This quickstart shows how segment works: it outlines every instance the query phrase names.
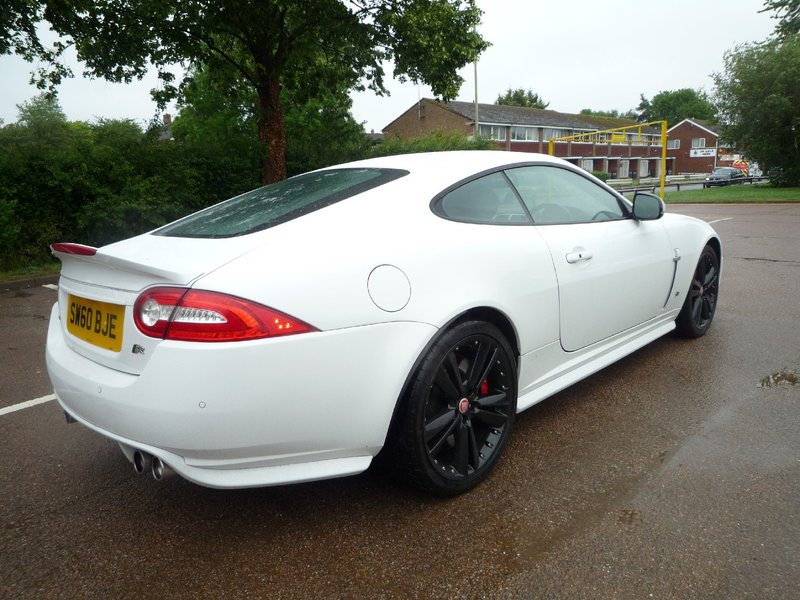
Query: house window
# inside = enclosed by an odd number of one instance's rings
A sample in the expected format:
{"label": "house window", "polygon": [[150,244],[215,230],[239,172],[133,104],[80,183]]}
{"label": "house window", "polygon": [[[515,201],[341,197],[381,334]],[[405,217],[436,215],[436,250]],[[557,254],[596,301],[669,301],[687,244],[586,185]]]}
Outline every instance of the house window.
{"label": "house window", "polygon": [[533,142],[538,141],[538,129],[533,127],[522,127],[518,126],[511,128],[511,140],[516,141],[526,141]]}
{"label": "house window", "polygon": [[680,149],[680,139],[669,139],[667,143],[667,149]]}
{"label": "house window", "polygon": [[553,138],[564,137],[570,135],[568,131],[559,129],[546,128],[544,131],[544,141],[548,141]]}
{"label": "house window", "polygon": [[588,171],[592,171],[593,169],[593,159],[582,159],[581,162],[581,166],[584,170]]}
{"label": "house window", "polygon": [[692,141],[692,148],[705,148],[706,146],[706,139],[704,138],[693,138]]}
{"label": "house window", "polygon": [[487,138],[492,140],[501,141],[505,141],[506,137],[506,132],[504,126],[493,125],[489,125],[481,124],[479,129],[480,137]]}

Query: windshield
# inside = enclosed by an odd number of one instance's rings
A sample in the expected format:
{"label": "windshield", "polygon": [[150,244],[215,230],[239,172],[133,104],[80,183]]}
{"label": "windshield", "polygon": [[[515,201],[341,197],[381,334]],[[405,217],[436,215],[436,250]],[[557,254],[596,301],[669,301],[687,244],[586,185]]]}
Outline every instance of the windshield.
{"label": "windshield", "polygon": [[286,222],[387,183],[408,174],[407,171],[392,169],[360,168],[350,168],[321,171],[301,175],[256,189],[218,204],[158,229],[153,234],[174,237],[221,238],[249,234]]}

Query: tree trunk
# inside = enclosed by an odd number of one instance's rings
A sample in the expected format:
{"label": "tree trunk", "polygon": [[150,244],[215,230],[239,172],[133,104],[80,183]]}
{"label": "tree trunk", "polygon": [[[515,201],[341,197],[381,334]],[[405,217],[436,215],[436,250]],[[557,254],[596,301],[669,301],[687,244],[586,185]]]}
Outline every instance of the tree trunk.
{"label": "tree trunk", "polygon": [[285,120],[280,98],[281,84],[279,75],[271,75],[263,85],[258,86],[258,128],[259,138],[263,145],[266,153],[262,160],[262,171],[261,175],[262,183],[266,184],[276,182],[286,178],[286,170],[285,149],[286,145]]}

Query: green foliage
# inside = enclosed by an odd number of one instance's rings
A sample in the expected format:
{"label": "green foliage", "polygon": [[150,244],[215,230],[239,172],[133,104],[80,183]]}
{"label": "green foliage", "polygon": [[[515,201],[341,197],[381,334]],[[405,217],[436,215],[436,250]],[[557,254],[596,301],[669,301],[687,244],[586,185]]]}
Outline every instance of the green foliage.
{"label": "green foliage", "polygon": [[615,109],[609,110],[594,110],[587,108],[585,108],[580,111],[580,115],[603,117],[615,119],[620,119],[637,120],[637,113],[633,108],[623,113]]}
{"label": "green foliage", "polygon": [[59,57],[66,45],[62,42],[57,42],[51,49],[43,46],[37,35],[37,26],[45,17],[47,0],[1,0],[0,5],[0,55],[15,53],[29,62],[40,61],[47,66],[39,68],[37,77],[40,89],[50,85],[52,96],[54,86],[64,78],[72,76],[72,72]]}
{"label": "green foliage", "polygon": [[226,147],[190,141],[179,143],[159,140],[158,128],[145,132],[133,121],[68,122],[56,102],[40,96],[19,107],[19,121],[0,129],[0,270],[44,264],[49,260],[48,245],[57,241],[72,241],[100,245],[149,230],[189,212],[255,187],[258,183],[257,160],[246,164]]}
{"label": "green foliage", "polygon": [[549,102],[545,102],[539,95],[531,90],[525,90],[521,88],[514,89],[508,88],[505,93],[498,96],[495,102],[496,105],[515,106],[532,108],[545,109],[549,106]]}
{"label": "green foliage", "polygon": [[610,178],[610,174],[608,172],[600,171],[596,171],[592,170],[591,174],[599,179],[604,182],[605,182]]}
{"label": "green foliage", "polygon": [[17,203],[15,199],[6,197],[0,197],[0,265],[5,261],[11,262],[11,257],[16,255],[17,243],[20,237],[22,227],[20,222],[16,217]]}
{"label": "green foliage", "polygon": [[[50,259],[47,246],[56,241],[76,241],[93,245],[102,245],[156,228],[163,223],[259,186],[260,152],[256,132],[255,94],[235,76],[221,81],[203,70],[194,70],[177,117],[168,136],[159,122],[145,131],[131,120],[101,120],[95,123],[69,122],[57,102],[42,95],[20,106],[17,122],[0,129],[0,270],[47,264]],[[290,174],[366,157],[371,146],[361,126],[349,115],[350,100],[346,93],[326,95],[323,99],[298,99],[302,94],[285,91],[286,119],[289,142],[286,148]]]}
{"label": "green foliage", "polygon": [[382,74],[382,67],[374,60],[389,58],[393,61],[395,73],[402,80],[407,77],[414,82],[423,82],[430,85],[434,95],[448,101],[457,95],[463,80],[457,73],[458,69],[474,61],[489,45],[477,32],[481,12],[473,0],[361,0],[350,3],[360,8],[361,18],[358,29],[363,35],[372,30],[371,19],[377,24],[374,34],[369,34],[367,53],[371,62],[370,72]]}
{"label": "green foliage", "polygon": [[[282,91],[305,94],[304,100],[323,100],[327,94],[344,89],[367,87],[384,94],[384,65],[392,61],[396,77],[429,84],[436,95],[446,99],[455,97],[463,81],[456,71],[473,60],[489,45],[476,33],[481,12],[472,0],[308,0],[299,3],[285,0],[263,0],[259,2],[236,0],[209,5],[208,0],[140,0],[132,3],[115,0],[62,0],[48,3],[44,15],[55,31],[71,40],[89,75],[122,82],[142,77],[152,65],[157,68],[163,85],[155,95],[162,104],[186,88],[187,80],[177,82],[168,68],[176,64],[202,65],[212,71],[234,69],[257,96],[256,113],[263,166],[263,181],[281,180],[286,174],[285,154],[286,136]],[[55,66],[59,57],[41,52],[43,58]],[[57,68],[49,76],[51,86],[61,79]]]}
{"label": "green foliage", "polygon": [[[69,124],[57,104],[40,97],[19,107],[20,118],[18,123],[9,125],[0,130],[0,222],[3,232],[0,236],[0,261],[27,261],[38,254],[36,248],[49,243],[67,229],[75,216],[73,200],[81,196],[82,154],[85,150],[85,127],[79,123]],[[48,202],[38,202],[36,198],[46,198]]]}
{"label": "green foliage", "polygon": [[759,12],[774,11],[773,18],[779,21],[774,32],[779,39],[787,39],[793,36],[800,34],[800,0],[766,0],[764,8]]}
{"label": "green foliage", "polygon": [[300,105],[291,105],[286,116],[287,146],[286,151],[288,175],[293,175],[335,164],[360,159],[368,153],[371,144],[363,129],[362,125],[354,120],[349,111],[350,104],[343,105],[334,98],[330,97],[319,100],[315,99]]}
{"label": "green foliage", "polygon": [[468,139],[458,133],[437,131],[428,135],[408,140],[402,140],[398,138],[391,138],[373,148],[371,154],[373,156],[387,156],[401,154],[457,150],[496,150],[496,145],[490,140],[482,138]]}
{"label": "green foliage", "polygon": [[747,44],[739,46],[725,55],[724,72],[714,74],[716,101],[719,107],[723,139],[744,151],[748,158],[756,160],[775,186],[800,186],[800,36],[796,35],[783,41],[775,40],[761,44]]}
{"label": "green foliage", "polygon": [[5,0],[0,6],[0,55],[14,52],[21,55],[27,47],[39,43],[36,34],[36,24],[41,18],[41,7],[36,3],[25,0]]}
{"label": "green foliage", "polygon": [[704,91],[684,88],[673,91],[662,91],[655,95],[652,100],[648,100],[642,93],[640,97],[641,101],[638,107],[638,121],[643,122],[666,120],[670,127],[687,118],[691,118],[712,121],[716,120],[716,108]]}
{"label": "green foliage", "polygon": [[[176,140],[211,149],[225,163],[228,170],[245,170],[241,176],[246,179],[258,170],[260,148],[257,137],[257,96],[234,70],[199,68],[193,71],[184,92],[179,115],[171,128]],[[299,88],[284,88],[281,105],[285,106],[287,175],[292,175],[363,157],[370,144],[361,125],[354,120],[349,111],[353,103],[345,89],[312,98]]]}

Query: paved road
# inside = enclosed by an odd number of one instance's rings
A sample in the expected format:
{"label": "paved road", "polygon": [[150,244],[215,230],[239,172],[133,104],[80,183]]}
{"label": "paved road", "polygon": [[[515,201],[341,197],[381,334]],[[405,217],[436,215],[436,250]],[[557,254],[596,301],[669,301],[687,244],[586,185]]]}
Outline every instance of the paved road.
{"label": "paved road", "polygon": [[[135,474],[115,445],[77,425],[67,425],[54,401],[0,416],[0,598],[310,597],[631,598],[795,598],[800,581],[800,386],[791,383],[800,371],[800,205],[796,205],[688,206],[670,208],[715,222],[724,242],[725,264],[722,294],[714,326],[706,337],[689,343],[670,335],[520,415],[511,443],[493,477],[473,492],[452,500],[435,500],[395,483],[388,472],[318,483],[253,490],[216,491],[173,478],[160,484]],[[46,323],[56,292],[41,287],[0,293],[0,409],[51,393],[41,357]]]}

